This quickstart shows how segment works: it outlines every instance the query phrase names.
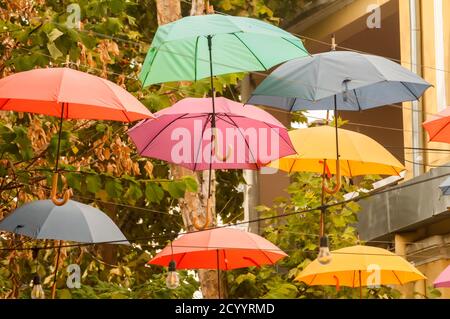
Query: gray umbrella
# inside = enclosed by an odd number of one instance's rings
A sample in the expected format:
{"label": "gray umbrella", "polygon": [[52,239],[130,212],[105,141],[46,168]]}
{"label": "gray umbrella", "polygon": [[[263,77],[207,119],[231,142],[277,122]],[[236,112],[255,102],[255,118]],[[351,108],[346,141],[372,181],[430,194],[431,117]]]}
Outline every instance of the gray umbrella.
{"label": "gray umbrella", "polygon": [[[269,106],[288,111],[307,110],[335,110],[336,175],[336,186],[330,190],[325,183],[325,173],[322,180],[322,208],[324,204],[324,191],[332,194],[337,192],[341,185],[340,181],[339,156],[339,144],[337,122],[337,110],[360,111],[389,104],[417,100],[431,85],[420,77],[396,63],[387,59],[377,56],[345,51],[336,51],[332,51],[296,59],[286,62],[269,75],[255,90],[247,103],[252,104]],[[324,233],[324,227],[325,209],[321,208],[320,242],[320,252],[328,252],[328,241]],[[324,161],[324,173],[327,162]]]}
{"label": "gray umbrella", "polygon": [[20,207],[0,222],[0,230],[7,231],[37,239],[49,239],[71,241],[83,243],[99,243],[130,244],[120,230],[106,214],[91,206],[76,201],[70,200],[64,205],[60,206],[55,206],[51,200],[38,200],[26,204]]}
{"label": "gray umbrella", "polygon": [[443,181],[439,186],[439,187],[441,190],[443,195],[450,195],[450,177],[449,177]]}
{"label": "gray umbrella", "polygon": [[279,67],[266,78],[255,90],[247,103],[251,104],[264,105],[289,111],[304,110],[331,110],[335,108],[339,110],[358,111],[400,102],[417,100],[431,85],[420,77],[395,62],[382,57],[345,51],[332,51],[301,58],[295,59],[285,63]]}

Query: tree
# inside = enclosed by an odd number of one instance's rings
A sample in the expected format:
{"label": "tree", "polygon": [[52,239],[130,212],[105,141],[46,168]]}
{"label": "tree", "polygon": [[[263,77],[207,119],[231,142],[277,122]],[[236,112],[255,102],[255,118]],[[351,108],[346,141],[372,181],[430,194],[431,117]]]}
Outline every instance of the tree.
{"label": "tree", "polygon": [[[184,226],[182,216],[177,212],[186,193],[198,191],[196,179],[186,176],[174,177],[168,165],[160,161],[140,158],[126,134],[127,124],[102,121],[65,121],[63,126],[61,167],[64,171],[63,185],[74,190],[74,199],[97,206],[114,220],[128,238],[150,238],[138,242],[135,248],[108,245],[63,249],[61,270],[58,277],[58,296],[63,297],[78,297],[96,294],[103,296],[136,296],[149,285],[159,287],[155,293],[140,294],[149,297],[190,297],[198,285],[192,277],[184,274],[190,284],[175,291],[164,289],[164,270],[159,267],[144,268],[145,262],[160,248],[176,236]],[[117,83],[134,94],[154,112],[186,96],[203,96],[208,90],[208,85],[200,81],[196,84],[182,83],[142,89],[136,77],[157,26],[156,5],[153,1],[98,0],[94,1],[83,0],[78,2],[81,14],[80,29],[65,24],[74,12],[66,12],[71,1],[21,1],[7,0],[0,4],[0,72],[2,77],[36,67],[68,66],[104,77]],[[58,118],[10,112],[0,112],[0,163],[1,217],[10,213],[19,205],[31,200],[48,198],[51,173],[55,158]],[[44,286],[48,287],[52,279],[54,249],[39,249],[38,260],[33,260],[31,250],[1,251],[0,281],[5,284],[0,292],[3,297],[26,297],[30,292],[26,285],[36,270],[44,279]],[[72,291],[65,289],[66,274],[63,267],[74,262],[81,266],[83,278],[82,291]],[[25,248],[54,246],[51,241],[39,242],[7,234],[7,240],[1,243],[2,248],[17,247]],[[220,79],[221,88],[238,83],[236,75]],[[229,212],[240,212],[239,202]]]}

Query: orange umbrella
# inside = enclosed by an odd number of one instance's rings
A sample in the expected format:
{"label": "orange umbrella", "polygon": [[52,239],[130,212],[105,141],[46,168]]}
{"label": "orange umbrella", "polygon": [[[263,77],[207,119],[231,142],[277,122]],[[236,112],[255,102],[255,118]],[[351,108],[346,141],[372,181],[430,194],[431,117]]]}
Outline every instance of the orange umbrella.
{"label": "orange umbrella", "polygon": [[279,260],[287,256],[282,250],[267,240],[255,234],[248,232],[232,228],[216,228],[203,231],[199,231],[185,234],[181,236],[166,247],[147,263],[150,264],[168,266],[174,261],[177,269],[218,269],[218,278],[220,278],[220,270],[228,270],[253,266],[270,265],[274,264]]}
{"label": "orange umbrella", "polygon": [[42,114],[60,117],[60,123],[55,170],[53,178],[52,199],[55,205],[63,205],[70,198],[70,192],[66,191],[62,200],[56,196],[56,188],[58,177],[58,164],[62,124],[63,119],[86,119],[111,120],[129,122],[147,118],[153,118],[152,113],[131,94],[119,86],[105,79],[69,68],[47,68],[45,69],[38,69],[17,73],[0,80],[0,110],[9,110]]}
{"label": "orange umbrella", "polygon": [[431,141],[435,142],[439,142],[450,143],[450,107],[443,111],[432,116],[432,118],[427,121],[423,123],[423,126],[428,133]]}
{"label": "orange umbrella", "polygon": [[9,110],[42,114],[56,116],[66,119],[86,119],[111,120],[129,122],[153,117],[152,113],[132,95],[121,87],[105,79],[69,68],[47,68],[27,71],[14,74],[0,80],[0,110]]}

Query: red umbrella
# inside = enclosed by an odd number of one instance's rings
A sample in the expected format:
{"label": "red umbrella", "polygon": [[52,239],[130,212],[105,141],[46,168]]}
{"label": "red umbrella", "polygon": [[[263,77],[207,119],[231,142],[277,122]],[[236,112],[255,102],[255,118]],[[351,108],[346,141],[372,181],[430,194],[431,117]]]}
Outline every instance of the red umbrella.
{"label": "red umbrella", "polygon": [[91,119],[130,122],[146,118],[153,118],[152,113],[132,95],[121,87],[105,79],[69,68],[47,68],[27,71],[14,74],[0,80],[0,110],[9,110],[42,114],[56,116],[66,119]]}
{"label": "red umbrella", "polygon": [[216,228],[203,231],[199,231],[185,234],[181,236],[166,247],[147,263],[149,264],[167,266],[173,261],[176,265],[176,269],[218,269],[218,280],[220,277],[220,270],[228,270],[253,266],[272,265],[281,259],[287,256],[282,250],[267,240],[255,234],[248,232],[232,228]]}
{"label": "red umbrella", "polygon": [[431,141],[435,142],[439,142],[450,143],[450,107],[443,111],[432,116],[432,118],[427,121],[423,123],[423,126],[428,133]]}
{"label": "red umbrella", "polygon": [[[57,116],[61,118],[58,142],[55,170],[57,173],[62,124],[63,119],[86,119],[111,120],[129,122],[147,118],[153,118],[152,113],[131,94],[119,86],[105,79],[69,68],[48,68],[44,69],[38,69],[17,73],[0,80],[0,110],[7,110],[36,113],[48,115]],[[63,200],[58,199],[56,195],[56,187],[58,174],[53,175],[52,199],[55,205],[62,205],[69,199],[70,193],[66,191]]]}

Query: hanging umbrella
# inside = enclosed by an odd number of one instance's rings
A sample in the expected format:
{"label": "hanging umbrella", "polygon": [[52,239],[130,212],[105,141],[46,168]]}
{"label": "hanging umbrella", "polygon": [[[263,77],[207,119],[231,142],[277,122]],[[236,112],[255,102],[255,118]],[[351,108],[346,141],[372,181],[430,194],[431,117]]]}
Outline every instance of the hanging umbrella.
{"label": "hanging umbrella", "polygon": [[[333,143],[329,143],[335,136],[336,127],[325,126],[315,127],[290,131],[289,135],[297,154],[281,158],[267,165],[290,173],[295,172],[313,172],[322,174],[322,187],[321,206],[320,229],[320,250],[319,259],[325,263],[329,262],[328,253],[328,240],[325,235],[325,192],[329,193],[333,193],[340,188],[341,175],[352,177],[360,175],[376,174],[387,175],[398,175],[405,168],[399,161],[378,143],[369,137],[359,133],[343,129],[337,129],[340,137],[339,142],[339,164],[336,160],[336,153],[337,145]],[[336,174],[336,185],[331,191],[326,184],[326,174]]]}
{"label": "hanging umbrella", "polygon": [[9,215],[0,222],[0,230],[7,231],[37,239],[47,239],[71,241],[83,243],[100,243],[129,244],[125,237],[119,229],[107,215],[96,208],[76,201],[70,200],[64,205],[60,206],[54,205],[51,200],[38,200],[23,205]]}
{"label": "hanging umbrella", "polygon": [[185,98],[170,107],[155,113],[156,120],[143,120],[127,132],[135,144],[140,155],[159,159],[183,166],[194,171],[209,170],[209,178],[208,195],[206,211],[206,220],[202,227],[194,216],[194,226],[198,229],[202,229],[208,225],[211,205],[211,169],[257,169],[275,159],[295,153],[286,128],[270,114],[253,106],[244,107],[239,103],[221,97],[216,99],[216,112],[214,117],[210,98]]}
{"label": "hanging umbrella", "polygon": [[129,122],[153,117],[152,113],[132,95],[119,86],[105,79],[68,68],[47,68],[27,71],[14,74],[0,80],[0,110],[7,111],[7,110],[36,113],[60,117],[60,123],[56,157],[55,172],[53,178],[52,199],[56,205],[62,205],[69,199],[70,193],[66,191],[63,199],[56,198],[56,191],[58,176],[58,166],[63,119],[86,119],[111,120]]}
{"label": "hanging umbrella", "polygon": [[448,177],[439,185],[439,189],[440,188],[443,195],[450,195],[450,177]]}
{"label": "hanging umbrella", "polygon": [[[402,285],[409,282],[426,279],[424,275],[407,261],[403,258],[387,250],[375,247],[357,245],[336,250],[331,252],[333,257],[330,263],[326,265],[320,264],[317,259],[312,262],[297,276],[295,280],[303,282],[310,286],[317,285],[332,285],[337,287],[344,286],[355,288],[360,287],[360,297],[362,297],[362,287],[373,285],[393,285],[398,284]],[[379,272],[379,282],[373,282],[377,277],[377,272]]]}
{"label": "hanging umbrella", "polygon": [[60,240],[55,261],[54,280],[52,287],[52,298],[55,298],[57,276],[62,240],[84,243],[98,243],[125,244],[129,245],[128,241],[119,229],[108,216],[99,210],[91,206],[71,200],[69,200],[63,205],[55,205],[52,200],[39,200],[25,204],[14,211],[0,222],[0,230],[7,231],[37,239],[47,239]]}
{"label": "hanging umbrella", "polygon": [[167,266],[174,261],[177,269],[217,269],[218,273],[218,282],[220,285],[220,270],[229,270],[246,267],[268,265],[273,265],[279,260],[287,256],[283,251],[273,244],[265,239],[255,234],[232,228],[217,228],[189,233],[182,235],[156,255],[148,264]]}
{"label": "hanging umbrella", "polygon": [[[323,174],[324,160],[326,163],[328,174],[336,174],[336,147],[334,143],[329,143],[329,141],[334,139],[335,129],[330,126],[320,126],[289,131],[289,136],[295,148],[297,154],[287,156],[272,162],[267,166],[283,170],[290,173],[295,172],[313,172]],[[362,134],[348,130],[339,128],[340,169],[340,173],[345,176],[352,177],[360,175],[376,174],[385,175],[398,175],[405,168],[398,160],[381,145],[371,138]]]}
{"label": "hanging umbrella", "polygon": [[429,141],[435,142],[439,142],[450,143],[450,107],[443,111],[434,115],[427,121],[423,123],[423,126],[429,135]]}
{"label": "hanging umbrella", "polygon": [[[258,169],[271,161],[287,155],[296,154],[289,138],[288,132],[284,125],[267,112],[253,106],[244,106],[240,103],[221,97],[216,99],[216,126],[218,134],[214,144],[209,141],[212,133],[212,110],[210,98],[186,98],[169,107],[154,114],[157,119],[142,121],[129,130],[129,134],[136,146],[140,155],[159,159],[169,162],[178,164],[194,171],[208,170],[211,164],[213,169]],[[210,153],[215,155],[210,162]]]}
{"label": "hanging umbrella", "polygon": [[450,288],[450,266],[448,266],[437,278],[434,282],[434,287],[439,288]]}
{"label": "hanging umbrella", "polygon": [[[260,104],[285,110],[289,112],[300,110],[335,110],[335,120],[336,158],[340,157],[338,144],[337,115],[337,110],[354,111],[359,111],[390,104],[417,100],[431,85],[415,74],[400,65],[389,60],[378,56],[342,51],[332,51],[290,61],[280,66],[261,83],[254,91],[248,102],[256,105]],[[337,171],[339,171],[339,161],[337,161]]]}
{"label": "hanging umbrella", "polygon": [[308,55],[301,41],[291,34],[275,26],[256,19],[214,14],[186,17],[159,27],[146,57],[139,77],[144,86],[159,83],[177,81],[194,81],[204,78],[229,73],[267,70],[278,64],[291,59]]}

